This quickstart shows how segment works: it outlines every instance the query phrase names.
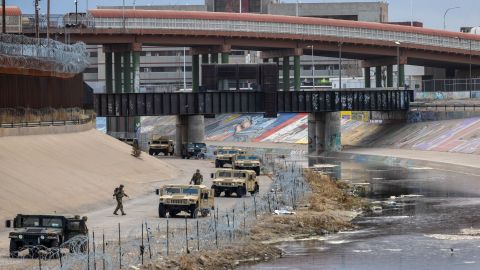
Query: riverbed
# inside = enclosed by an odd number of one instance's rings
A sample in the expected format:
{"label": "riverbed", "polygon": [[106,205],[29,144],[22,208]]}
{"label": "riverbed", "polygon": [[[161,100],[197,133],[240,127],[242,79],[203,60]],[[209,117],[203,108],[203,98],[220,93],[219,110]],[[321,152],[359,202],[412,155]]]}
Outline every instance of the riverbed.
{"label": "riverbed", "polygon": [[364,187],[364,194],[372,204],[372,210],[354,219],[356,230],[326,236],[320,239],[291,242],[283,242],[278,245],[284,252],[284,256],[276,261],[239,268],[244,270],[263,269],[353,269],[357,270],[376,269],[480,269],[480,178],[478,174],[462,172],[462,168],[448,167],[431,167],[411,161],[403,165],[365,159],[320,158],[315,160],[310,160],[309,164],[324,163],[338,165],[337,169],[332,172],[343,180],[350,181]]}

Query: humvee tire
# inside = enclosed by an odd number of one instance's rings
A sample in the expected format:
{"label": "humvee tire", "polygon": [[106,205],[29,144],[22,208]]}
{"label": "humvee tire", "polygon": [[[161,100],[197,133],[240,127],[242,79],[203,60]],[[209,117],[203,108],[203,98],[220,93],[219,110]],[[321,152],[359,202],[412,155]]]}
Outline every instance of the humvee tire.
{"label": "humvee tire", "polygon": [[227,190],[225,190],[224,193],[225,193],[225,197],[230,197],[231,195],[231,191]]}
{"label": "humvee tire", "polygon": [[260,167],[256,167],[255,170],[257,176],[261,175],[260,174]]}
{"label": "humvee tire", "polygon": [[154,151],[151,149],[149,149],[149,155],[153,155],[152,156],[154,155]]}
{"label": "humvee tire", "polygon": [[221,193],[220,191],[214,190],[214,197],[220,197]]}
{"label": "humvee tire", "polygon": [[18,258],[18,252],[16,243],[14,239],[11,239],[10,242],[9,250],[10,256],[10,258]]}
{"label": "humvee tire", "polygon": [[201,216],[203,217],[207,217],[210,212],[210,210],[208,209],[202,209],[201,212]]}
{"label": "humvee tire", "polygon": [[159,217],[164,218],[166,217],[166,210],[164,205],[163,204],[159,204],[159,208],[158,213],[159,211]]}
{"label": "humvee tire", "polygon": [[240,198],[244,196],[246,192],[245,193],[245,188],[243,187],[238,187],[236,191],[236,194],[238,198]]}
{"label": "humvee tire", "polygon": [[252,192],[251,190],[250,193],[253,197],[254,194],[259,192],[259,185],[257,184],[255,184],[255,188]]}
{"label": "humvee tire", "polygon": [[176,217],[178,215],[179,211],[170,210],[169,213],[169,217]]}

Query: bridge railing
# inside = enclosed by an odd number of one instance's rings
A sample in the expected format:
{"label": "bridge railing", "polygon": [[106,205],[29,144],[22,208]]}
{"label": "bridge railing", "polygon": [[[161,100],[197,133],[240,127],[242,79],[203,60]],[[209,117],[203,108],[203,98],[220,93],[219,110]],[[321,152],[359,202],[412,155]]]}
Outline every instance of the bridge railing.
{"label": "bridge railing", "polygon": [[471,79],[445,79],[423,80],[422,83],[422,88],[421,88],[423,92],[450,92],[473,91],[480,91],[480,78],[473,78]]}
{"label": "bridge railing", "polygon": [[[404,43],[449,48],[458,49],[477,52],[480,51],[480,41],[478,40],[421,33],[414,33],[375,29],[371,28],[353,27],[329,25],[321,25],[258,21],[226,20],[215,19],[177,18],[124,18],[120,17],[112,18],[100,18],[82,14],[77,18],[77,22],[82,26],[68,31],[74,32],[95,32],[95,29],[111,29],[117,32],[131,32],[132,30],[155,29],[195,31],[247,32],[254,33],[262,33],[300,35],[307,40],[309,36],[326,36],[349,39],[356,38],[365,40],[388,41],[392,42],[392,46],[397,46],[393,43],[397,41]],[[60,29],[65,27],[66,24],[72,24],[75,20],[71,17],[62,17],[56,16],[51,24],[52,27]],[[46,27],[45,19],[41,19],[41,26]],[[30,18],[28,23],[34,26],[34,19]],[[65,29],[60,32],[67,31]]]}
{"label": "bridge railing", "polygon": [[128,32],[133,29],[164,29],[168,30],[207,31],[247,32],[258,33],[270,33],[302,35],[307,39],[308,36],[329,36],[345,38],[354,38],[370,40],[391,41],[394,47],[393,42],[399,41],[402,43],[406,43],[431,46],[480,51],[480,41],[474,40],[424,34],[382,30],[356,27],[350,27],[326,25],[318,25],[287,23],[250,21],[226,20],[189,19],[179,18],[168,19],[154,18],[88,18],[88,26],[92,28],[107,29],[118,29],[124,32]]}

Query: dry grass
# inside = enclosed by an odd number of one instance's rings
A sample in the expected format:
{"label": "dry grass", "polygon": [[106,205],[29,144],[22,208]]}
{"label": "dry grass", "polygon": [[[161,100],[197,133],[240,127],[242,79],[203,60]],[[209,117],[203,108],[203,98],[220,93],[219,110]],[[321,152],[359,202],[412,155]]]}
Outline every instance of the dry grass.
{"label": "dry grass", "polygon": [[67,109],[44,109],[40,110],[26,109],[4,109],[0,110],[0,123],[20,123],[29,122],[33,123],[53,121],[66,121],[71,120],[86,119],[90,117],[94,112],[84,110],[77,108],[69,108]]}
{"label": "dry grass", "polygon": [[148,265],[143,269],[156,270],[164,270],[168,269],[183,270],[226,269],[233,269],[240,264],[251,263],[270,260],[281,256],[281,250],[270,245],[255,243],[251,242],[250,244],[231,247],[226,247],[218,250],[199,252],[167,258]]}
{"label": "dry grass", "polygon": [[320,174],[313,172],[307,172],[305,178],[312,190],[306,208],[297,210],[296,215],[280,216],[268,216],[259,221],[256,227],[252,229],[252,239],[262,241],[269,241],[278,238],[284,238],[309,235],[321,235],[351,228],[352,210],[360,208],[363,206],[362,200],[346,193],[348,188],[343,182],[331,180],[329,176]]}

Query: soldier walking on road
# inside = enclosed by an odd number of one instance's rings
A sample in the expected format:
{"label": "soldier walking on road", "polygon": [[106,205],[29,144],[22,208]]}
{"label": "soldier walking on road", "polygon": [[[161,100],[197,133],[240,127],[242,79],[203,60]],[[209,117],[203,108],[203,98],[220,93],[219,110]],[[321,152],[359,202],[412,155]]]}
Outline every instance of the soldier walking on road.
{"label": "soldier walking on road", "polygon": [[123,209],[123,201],[122,203],[123,197],[129,197],[124,191],[123,187],[125,186],[121,185],[117,188],[116,187],[113,195],[116,199],[117,203],[117,206],[114,212],[113,213],[114,215],[118,215],[117,213],[119,209],[121,211],[122,215],[126,215],[126,214]]}
{"label": "soldier walking on road", "polygon": [[199,185],[201,185],[203,181],[203,177],[200,173],[200,170],[198,169],[197,168],[196,173],[194,173],[190,182],[190,184]]}

